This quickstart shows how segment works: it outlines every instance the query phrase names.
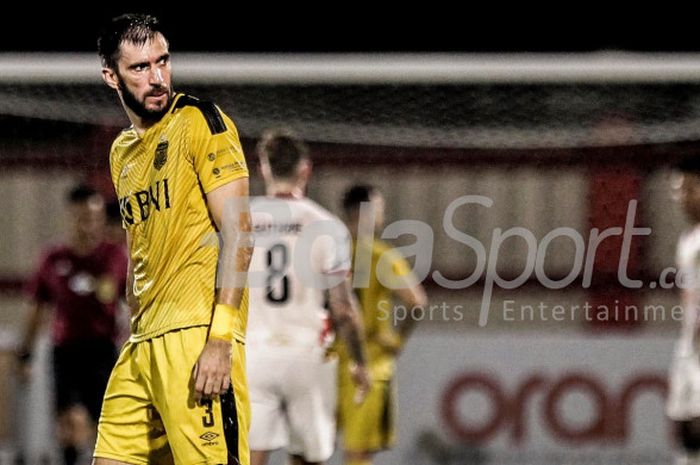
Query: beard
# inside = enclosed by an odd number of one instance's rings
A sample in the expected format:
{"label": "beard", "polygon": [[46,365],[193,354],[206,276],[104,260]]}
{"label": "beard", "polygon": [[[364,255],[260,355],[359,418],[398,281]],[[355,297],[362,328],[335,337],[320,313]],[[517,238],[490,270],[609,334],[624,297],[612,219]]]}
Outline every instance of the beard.
{"label": "beard", "polygon": [[[172,88],[167,89],[168,97],[167,101],[162,109],[156,110],[151,110],[146,107],[143,101],[139,101],[135,94],[130,91],[126,85],[120,79],[119,88],[121,92],[123,101],[126,106],[138,116],[144,120],[153,122],[158,121],[168,112],[173,94]],[[144,97],[144,101],[151,94],[147,93]],[[158,89],[159,92],[162,89]],[[154,88],[151,92],[155,90]]]}

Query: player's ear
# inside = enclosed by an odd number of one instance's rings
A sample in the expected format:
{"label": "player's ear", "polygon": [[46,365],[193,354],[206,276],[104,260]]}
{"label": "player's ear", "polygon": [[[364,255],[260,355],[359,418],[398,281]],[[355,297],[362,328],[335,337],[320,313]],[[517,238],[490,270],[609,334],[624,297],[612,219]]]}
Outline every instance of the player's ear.
{"label": "player's ear", "polygon": [[307,159],[302,159],[298,168],[298,176],[302,181],[307,182],[311,175],[312,171],[312,164],[311,160]]}
{"label": "player's ear", "polygon": [[118,78],[115,72],[112,68],[106,67],[102,67],[102,77],[104,82],[112,89],[117,90],[119,86]]}
{"label": "player's ear", "polygon": [[259,172],[265,182],[268,183],[273,181],[272,171],[268,161],[261,157],[258,165]]}

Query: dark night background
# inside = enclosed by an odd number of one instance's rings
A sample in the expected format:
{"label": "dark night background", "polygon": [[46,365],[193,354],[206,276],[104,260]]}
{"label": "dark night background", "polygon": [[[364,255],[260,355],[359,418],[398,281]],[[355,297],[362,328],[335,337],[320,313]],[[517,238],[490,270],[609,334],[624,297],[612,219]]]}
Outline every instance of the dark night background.
{"label": "dark night background", "polygon": [[530,6],[517,12],[513,6],[497,3],[488,10],[467,4],[447,6],[436,3],[416,3],[399,10],[387,6],[335,3],[320,4],[316,9],[294,2],[293,6],[281,6],[268,3],[229,3],[224,7],[208,3],[194,3],[199,9],[186,9],[160,6],[151,8],[135,7],[124,2],[83,7],[61,5],[45,6],[27,2],[27,6],[14,4],[11,11],[5,14],[0,25],[0,51],[44,51],[85,52],[94,51],[99,25],[112,16],[128,11],[147,12],[158,15],[168,28],[173,50],[184,51],[275,52],[419,52],[434,51],[457,52],[549,52],[563,51],[580,52],[606,50],[652,51],[700,51],[700,39],[694,14],[679,11],[666,4],[629,7],[618,12],[609,7],[583,3],[568,5],[566,11],[556,5],[538,10]]}

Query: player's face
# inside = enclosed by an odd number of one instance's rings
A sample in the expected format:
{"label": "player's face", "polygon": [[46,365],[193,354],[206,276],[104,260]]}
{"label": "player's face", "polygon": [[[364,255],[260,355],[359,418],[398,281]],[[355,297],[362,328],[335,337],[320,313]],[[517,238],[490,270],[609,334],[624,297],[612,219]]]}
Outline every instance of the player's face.
{"label": "player's face", "polygon": [[94,242],[100,240],[104,231],[105,219],[104,205],[102,201],[98,199],[90,199],[86,201],[71,205],[69,212],[72,225],[72,232],[77,240],[81,242]]}
{"label": "player's face", "polygon": [[685,212],[692,221],[696,222],[700,221],[700,174],[684,173],[681,177],[677,192],[678,194],[678,198]]}
{"label": "player's face", "polygon": [[[368,198],[374,215],[374,231],[380,233],[383,231],[385,219],[385,201],[382,195],[378,193],[374,193]],[[353,235],[358,234],[358,228],[360,224],[365,224],[364,222],[368,220],[360,218],[360,207],[350,212],[347,217],[348,225]]]}
{"label": "player's face", "polygon": [[381,194],[376,193],[371,196],[370,200],[374,209],[375,213],[375,230],[379,231],[383,230],[385,219],[385,200]]}
{"label": "player's face", "polygon": [[171,68],[168,44],[162,34],[158,33],[150,40],[139,46],[130,42],[123,42],[120,46],[120,55],[117,65],[116,73],[119,80],[119,88],[124,104],[131,110],[140,117],[147,120],[158,120],[167,112],[173,93],[171,83]]}

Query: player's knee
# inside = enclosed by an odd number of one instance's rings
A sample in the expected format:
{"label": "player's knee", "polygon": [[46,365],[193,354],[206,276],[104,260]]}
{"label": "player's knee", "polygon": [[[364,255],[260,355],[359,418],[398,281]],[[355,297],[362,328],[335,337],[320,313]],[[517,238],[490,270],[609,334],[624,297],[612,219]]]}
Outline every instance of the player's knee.
{"label": "player's knee", "polygon": [[268,451],[262,451],[250,450],[250,465],[266,465],[268,460]]}
{"label": "player's knee", "polygon": [[304,457],[299,455],[291,454],[289,456],[289,460],[291,464],[292,465],[324,465],[325,462],[310,462],[304,459]]}
{"label": "player's knee", "polygon": [[372,454],[364,452],[352,452],[346,451],[344,455],[345,455],[345,461],[346,465],[372,465]]}
{"label": "player's knee", "polygon": [[700,419],[691,420],[680,422],[678,426],[679,437],[682,447],[687,451],[696,453],[700,452]]}

